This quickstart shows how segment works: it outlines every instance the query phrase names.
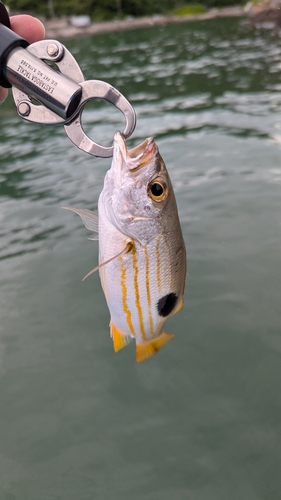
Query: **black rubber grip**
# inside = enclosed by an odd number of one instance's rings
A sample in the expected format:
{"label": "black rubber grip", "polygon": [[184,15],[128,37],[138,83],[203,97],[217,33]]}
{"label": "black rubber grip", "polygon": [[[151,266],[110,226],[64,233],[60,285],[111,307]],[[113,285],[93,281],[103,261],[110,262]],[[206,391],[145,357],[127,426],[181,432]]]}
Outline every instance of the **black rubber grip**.
{"label": "black rubber grip", "polygon": [[4,5],[2,1],[0,1],[0,23],[4,25],[9,28],[10,28],[10,21],[8,12]]}
{"label": "black rubber grip", "polygon": [[10,28],[10,24],[8,12],[2,2],[0,2],[0,85],[4,87],[12,87],[5,77],[6,73],[6,61],[11,51],[17,47],[21,47],[25,48],[29,45],[27,41],[19,36],[14,32]]}

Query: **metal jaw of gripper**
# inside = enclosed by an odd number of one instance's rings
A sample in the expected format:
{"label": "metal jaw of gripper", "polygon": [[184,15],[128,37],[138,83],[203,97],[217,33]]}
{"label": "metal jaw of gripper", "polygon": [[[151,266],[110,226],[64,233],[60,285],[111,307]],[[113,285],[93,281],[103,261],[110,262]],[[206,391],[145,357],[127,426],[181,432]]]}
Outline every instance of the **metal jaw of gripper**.
{"label": "metal jaw of gripper", "polygon": [[[108,83],[98,80],[86,80],[77,62],[70,52],[59,42],[55,40],[45,40],[31,44],[25,49],[15,49],[7,67],[7,74],[13,86],[12,91],[18,114],[27,121],[48,125],[63,124],[67,135],[78,148],[92,155],[100,157],[109,157],[113,155],[113,146],[107,147],[98,144],[88,137],[82,126],[82,112],[85,104],[94,99],[102,99],[112,104],[123,113],[126,121],[125,128],[123,132],[124,137],[128,138],[134,130],[136,122],[136,117],[134,109],[125,97],[116,89]],[[59,70],[58,71],[44,61],[48,61],[55,64]],[[17,80],[21,78],[20,86]]]}

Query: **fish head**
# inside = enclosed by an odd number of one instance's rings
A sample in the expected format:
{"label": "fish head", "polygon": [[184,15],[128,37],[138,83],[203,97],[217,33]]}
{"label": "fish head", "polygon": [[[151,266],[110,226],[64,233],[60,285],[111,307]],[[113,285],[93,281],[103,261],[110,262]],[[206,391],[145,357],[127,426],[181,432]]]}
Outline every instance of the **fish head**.
{"label": "fish head", "polygon": [[171,182],[164,162],[153,138],[148,138],[138,146],[129,150],[123,136],[120,132],[116,132],[114,139],[114,153],[111,168],[106,174],[103,199],[106,206],[109,219],[121,232],[137,240],[142,244],[147,244],[152,238],[173,228],[174,217],[178,218],[176,203]]}

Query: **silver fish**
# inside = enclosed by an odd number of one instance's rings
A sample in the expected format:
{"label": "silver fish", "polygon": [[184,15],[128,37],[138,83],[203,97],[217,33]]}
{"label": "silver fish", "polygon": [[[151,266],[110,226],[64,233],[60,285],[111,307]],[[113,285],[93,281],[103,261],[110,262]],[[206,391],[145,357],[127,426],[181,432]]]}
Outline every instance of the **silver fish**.
{"label": "silver fish", "polygon": [[163,331],[163,325],[167,319],[182,309],[186,272],[186,251],[179,220],[176,202],[171,182],[164,162],[153,139],[149,138],[135,148],[128,150],[122,134],[117,131],[114,138],[114,153],[111,167],[105,176],[104,186],[99,198],[98,207],[98,223],[96,214],[88,210],[64,207],[78,214],[87,228],[99,232],[99,264],[86,277],[99,269],[101,282],[110,313],[110,332],[116,353],[134,338],[136,342],[136,360],[140,362],[152,356],[174,336]]}

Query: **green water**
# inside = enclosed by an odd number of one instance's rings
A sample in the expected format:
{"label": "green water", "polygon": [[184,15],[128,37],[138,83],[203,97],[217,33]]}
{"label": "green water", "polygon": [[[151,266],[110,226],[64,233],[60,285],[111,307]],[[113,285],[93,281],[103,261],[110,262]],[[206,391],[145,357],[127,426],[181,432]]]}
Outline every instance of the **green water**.
{"label": "green water", "polygon": [[[147,136],[155,136],[174,185],[188,256],[188,272],[184,310],[168,321],[166,330],[176,336],[155,358],[137,366],[133,344],[115,355],[109,335],[109,316],[97,274],[80,281],[97,262],[97,243],[86,239],[90,235],[78,217],[59,208],[66,205],[95,209],[110,160],[92,158],[71,145],[62,127],[42,127],[19,120],[11,99],[1,107],[0,172],[0,500],[272,500],[281,499],[281,362],[281,194],[281,47],[279,34],[252,29],[246,19],[220,19],[99,36],[65,42],[79,62],[87,78],[108,80],[130,99],[138,114],[137,128],[129,144],[136,145]],[[106,104],[86,108],[83,116],[86,129],[96,141],[109,145],[115,130],[123,127],[119,114]]]}

